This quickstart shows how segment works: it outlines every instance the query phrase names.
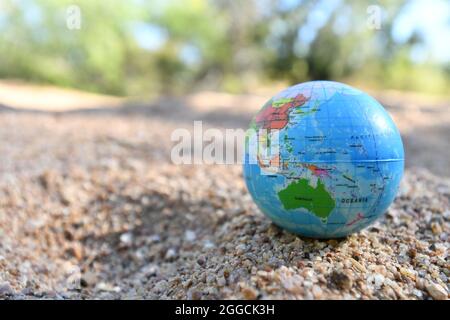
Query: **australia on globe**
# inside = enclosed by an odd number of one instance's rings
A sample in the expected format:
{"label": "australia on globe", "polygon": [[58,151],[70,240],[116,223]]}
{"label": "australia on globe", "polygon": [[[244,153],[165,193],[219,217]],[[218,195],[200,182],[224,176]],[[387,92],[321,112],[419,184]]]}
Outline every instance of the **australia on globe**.
{"label": "australia on globe", "polygon": [[312,81],[290,87],[279,93],[266,103],[252,121],[246,137],[243,171],[248,190],[260,210],[276,224],[294,233],[313,238],[339,238],[360,230],[370,224],[384,213],[395,198],[403,174],[404,162],[404,150],[399,132],[393,121],[380,103],[362,91],[341,83],[328,81]]}

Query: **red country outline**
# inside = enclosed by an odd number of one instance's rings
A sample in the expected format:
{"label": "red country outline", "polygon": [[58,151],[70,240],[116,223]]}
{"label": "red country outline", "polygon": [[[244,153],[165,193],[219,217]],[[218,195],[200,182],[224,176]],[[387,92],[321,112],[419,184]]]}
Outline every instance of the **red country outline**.
{"label": "red country outline", "polygon": [[280,106],[276,108],[273,107],[273,104],[271,104],[266,108],[263,109],[255,118],[256,125],[260,128],[269,129],[283,129],[287,124],[289,120],[289,113],[292,108],[298,107],[304,105],[308,99],[302,94],[297,94],[291,101]]}

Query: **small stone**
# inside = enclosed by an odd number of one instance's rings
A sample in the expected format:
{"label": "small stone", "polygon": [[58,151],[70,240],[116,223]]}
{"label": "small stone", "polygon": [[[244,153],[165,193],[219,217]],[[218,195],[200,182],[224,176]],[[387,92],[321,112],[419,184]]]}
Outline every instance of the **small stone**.
{"label": "small stone", "polygon": [[142,202],[140,203],[144,206],[149,206],[151,202],[150,198],[147,196],[143,196],[140,201]]}
{"label": "small stone", "polygon": [[112,284],[104,282],[101,282],[97,284],[96,289],[100,291],[111,292],[115,292],[117,293],[121,291],[121,288],[117,286],[113,286]]}
{"label": "small stone", "polygon": [[41,174],[38,178],[39,182],[42,186],[44,189],[48,190],[55,185],[55,183],[58,177],[57,178],[57,173],[54,171],[47,170]]}
{"label": "small stone", "polygon": [[69,206],[79,201],[79,197],[77,188],[69,183],[65,185],[60,187],[59,193],[60,195],[61,203],[66,206]]}
{"label": "small stone", "polygon": [[422,291],[421,291],[417,289],[413,289],[413,291],[412,291],[414,295],[420,299],[424,298],[423,297],[423,295]]}
{"label": "small stone", "polygon": [[218,276],[217,281],[218,286],[223,287],[226,285],[226,279],[222,276],[223,277],[219,277]]}
{"label": "small stone", "polygon": [[152,235],[147,238],[149,243],[159,243],[161,240],[160,236],[157,234],[153,234],[155,235]]}
{"label": "small stone", "polygon": [[176,259],[177,254],[176,250],[173,248],[169,248],[171,249],[168,249],[165,255],[165,259],[170,260],[174,259],[175,257]]}
{"label": "small stone", "polygon": [[438,235],[442,233],[442,228],[439,223],[434,222],[432,223],[431,224],[431,229],[433,233],[433,234]]}
{"label": "small stone", "polygon": [[[26,296],[34,295],[33,294],[33,290],[34,292],[33,288],[27,287],[21,290],[21,294],[25,295]],[[0,294],[1,296],[1,292]]]}
{"label": "small stone", "polygon": [[405,276],[409,278],[414,281],[416,280],[416,275],[414,271],[401,267],[399,270],[400,273]]}
{"label": "small stone", "polygon": [[334,271],[331,275],[330,279],[332,283],[333,283],[340,289],[348,290],[352,288],[353,284],[353,282],[349,275],[341,271]]}
{"label": "small stone", "polygon": [[433,246],[433,251],[437,253],[439,255],[444,254],[447,250],[446,246],[443,244],[439,243],[435,243]]}
{"label": "small stone", "polygon": [[191,287],[193,283],[192,279],[189,279],[185,281],[183,281],[182,285],[184,289],[189,288]]}
{"label": "small stone", "polygon": [[268,262],[268,265],[274,268],[278,268],[282,263],[281,261],[280,263],[280,260],[274,257],[271,257]]}
{"label": "small stone", "polygon": [[148,264],[150,265],[147,265],[142,268],[141,268],[140,272],[143,276],[148,277],[154,276],[157,275],[159,269],[158,266],[152,264]]}
{"label": "small stone", "polygon": [[384,283],[385,278],[384,276],[380,274],[376,274],[374,277],[374,284],[376,288],[380,288]]}
{"label": "small stone", "polygon": [[333,246],[331,247],[336,247],[339,243],[337,240],[333,239],[327,241],[328,245]]}
{"label": "small stone", "polygon": [[96,283],[97,279],[95,273],[89,271],[85,273],[84,273],[81,278],[80,280],[80,284],[85,287],[92,286]]}
{"label": "small stone", "polygon": [[246,250],[246,246],[243,244],[239,244],[236,248],[236,254],[238,255],[242,255],[245,251]]}
{"label": "small stone", "polygon": [[207,274],[206,281],[209,284],[214,284],[216,280],[216,279],[215,275],[211,274],[209,274],[208,276]]}
{"label": "small stone", "polygon": [[206,262],[205,258],[202,256],[198,258],[197,261],[198,264],[203,267],[205,266]]}
{"label": "small stone", "polygon": [[354,259],[352,258],[349,259],[355,268],[361,272],[365,272],[367,271],[365,267],[360,263]]}
{"label": "small stone", "polygon": [[158,282],[154,285],[154,289],[156,293],[160,293],[167,288],[167,282],[166,280],[162,280]]}
{"label": "small stone", "polygon": [[185,239],[186,241],[191,242],[195,240],[196,238],[196,233],[194,231],[190,230],[186,230],[185,235]]}
{"label": "small stone", "polygon": [[203,248],[207,250],[215,248],[215,244],[211,241],[207,240],[205,242],[204,240]]}
{"label": "small stone", "polygon": [[9,283],[2,283],[4,284],[0,284],[0,296],[8,296],[13,294],[14,292]]}
{"label": "small stone", "polygon": [[199,291],[195,289],[189,289],[187,293],[187,299],[192,300],[200,300],[202,296],[202,293]]}
{"label": "small stone", "polygon": [[245,286],[241,287],[241,292],[244,298],[245,299],[250,300],[254,300],[257,298],[258,294],[258,292],[254,289],[248,286],[244,285]]}
{"label": "small stone", "polygon": [[446,289],[445,289],[440,285],[432,282],[428,282],[430,283],[426,284],[426,289],[432,298],[436,300],[446,300],[448,296]]}
{"label": "small stone", "polygon": [[128,246],[130,246],[132,244],[133,240],[133,236],[131,232],[126,232],[128,233],[123,233],[120,237],[120,242],[125,245]]}
{"label": "small stone", "polygon": [[321,288],[318,285],[314,285],[312,288],[312,293],[315,299],[320,299],[322,296],[322,292],[323,292]]}
{"label": "small stone", "polygon": [[417,250],[413,248],[412,248],[408,251],[408,255],[409,255],[411,259],[414,259],[415,258],[417,254]]}
{"label": "small stone", "polygon": [[69,255],[74,257],[78,260],[81,260],[83,257],[83,248],[81,244],[79,243],[73,243],[66,251]]}
{"label": "small stone", "polygon": [[74,236],[72,232],[69,230],[64,230],[64,238],[69,241],[73,241],[74,240]]}

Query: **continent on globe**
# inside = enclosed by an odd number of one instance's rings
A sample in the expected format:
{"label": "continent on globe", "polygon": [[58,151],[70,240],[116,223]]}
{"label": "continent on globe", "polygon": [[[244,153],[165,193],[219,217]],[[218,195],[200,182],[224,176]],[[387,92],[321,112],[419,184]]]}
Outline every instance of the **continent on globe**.
{"label": "continent on globe", "polygon": [[331,212],[335,207],[335,201],[331,196],[320,179],[318,179],[316,188],[309,185],[309,179],[300,179],[293,182],[284,189],[278,192],[278,196],[285,209],[288,210],[303,208],[309,211],[319,218],[323,221],[326,221]]}
{"label": "continent on globe", "polygon": [[305,104],[308,100],[303,94],[299,94],[293,98],[287,98],[274,101],[271,100],[255,118],[256,125],[258,128],[271,129],[283,129],[287,124],[289,120],[289,113],[292,108],[296,108],[301,106]]}

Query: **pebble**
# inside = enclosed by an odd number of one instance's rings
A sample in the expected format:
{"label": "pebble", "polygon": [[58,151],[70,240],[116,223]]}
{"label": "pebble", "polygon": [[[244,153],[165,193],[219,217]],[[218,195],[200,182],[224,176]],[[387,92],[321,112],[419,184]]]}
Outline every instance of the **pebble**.
{"label": "pebble", "polygon": [[83,248],[81,244],[79,243],[73,243],[67,250],[66,252],[70,255],[74,257],[78,260],[81,260],[83,257]]}
{"label": "pebble", "polygon": [[244,285],[241,289],[241,292],[244,298],[245,299],[250,300],[254,300],[257,298],[258,292],[254,289],[248,286]]}
{"label": "pebble", "polygon": [[152,235],[147,238],[150,243],[157,243],[161,241],[161,239],[159,235],[155,234],[153,235]]}
{"label": "pebble", "polygon": [[323,292],[321,288],[318,285],[314,285],[312,288],[312,293],[315,299],[320,299],[322,296],[322,292]]}
{"label": "pebble", "polygon": [[88,271],[83,274],[81,278],[81,285],[86,286],[94,286],[97,281],[97,277],[95,273],[93,272]]}
{"label": "pebble", "polygon": [[202,266],[203,267],[205,266],[206,262],[205,258],[206,257],[202,256],[198,258],[197,261],[198,265]]}
{"label": "pebble", "polygon": [[438,255],[442,255],[446,253],[447,253],[447,247],[443,244],[439,243],[435,243],[434,246],[433,251],[435,251]]}
{"label": "pebble", "polygon": [[169,260],[173,259],[177,257],[177,251],[173,248],[171,248],[167,250],[165,255],[165,259],[168,260]]}
{"label": "pebble", "polygon": [[204,241],[203,246],[203,247],[205,250],[209,250],[215,248],[215,244],[211,241],[208,240]]}
{"label": "pebble", "polygon": [[143,276],[148,277],[154,276],[158,274],[159,268],[157,265],[150,264],[145,266],[140,269],[140,272]]}
{"label": "pebble", "polygon": [[194,231],[190,230],[186,230],[185,235],[185,239],[186,241],[191,242],[195,240],[196,238],[196,233]]}
{"label": "pebble", "polygon": [[373,278],[374,278],[374,283],[375,287],[379,289],[384,283],[385,278],[384,276],[380,274],[375,274]]}
{"label": "pebble", "polygon": [[121,290],[121,288],[117,286],[113,286],[112,284],[104,282],[101,282],[97,284],[96,289],[100,291],[113,292],[119,293]]}
{"label": "pebble", "polygon": [[361,272],[365,273],[367,270],[363,265],[354,259],[352,258],[349,259],[352,264],[355,268]]}
{"label": "pebble", "polygon": [[226,285],[226,279],[222,276],[223,277],[219,277],[218,276],[217,281],[218,286],[223,287]]}
{"label": "pebble", "polygon": [[432,224],[431,222],[431,227],[433,234],[439,235],[440,234],[443,232],[441,225],[438,223],[433,222]]}
{"label": "pebble", "polygon": [[2,283],[4,284],[0,284],[0,296],[8,296],[13,294],[14,292],[12,288],[9,283]]}
{"label": "pebble", "polygon": [[430,282],[426,284],[426,289],[427,291],[433,299],[438,300],[445,300],[448,298],[448,294],[446,290],[440,285],[433,282]]}
{"label": "pebble", "polygon": [[209,274],[208,276],[207,274],[206,281],[209,284],[214,284],[216,281],[216,276],[213,274]]}
{"label": "pebble", "polygon": [[416,273],[412,270],[406,268],[400,267],[399,270],[400,273],[405,276],[409,278],[414,281],[416,280]]}
{"label": "pebble", "polygon": [[412,289],[414,290],[412,291],[414,295],[418,297],[420,299],[424,298],[423,297],[423,294],[421,290],[416,289]]}
{"label": "pebble", "polygon": [[238,255],[242,255],[245,251],[246,250],[246,246],[243,244],[239,244],[236,248],[236,254]]}
{"label": "pebble", "polygon": [[127,232],[120,235],[120,242],[125,245],[128,246],[130,246],[132,244],[133,240],[133,236],[131,232]]}
{"label": "pebble", "polygon": [[349,290],[352,288],[353,284],[351,277],[342,271],[333,271],[330,277],[331,282],[335,284],[339,289]]}
{"label": "pebble", "polygon": [[187,299],[192,300],[200,300],[202,296],[202,293],[199,291],[195,289],[189,289],[187,293]]}

